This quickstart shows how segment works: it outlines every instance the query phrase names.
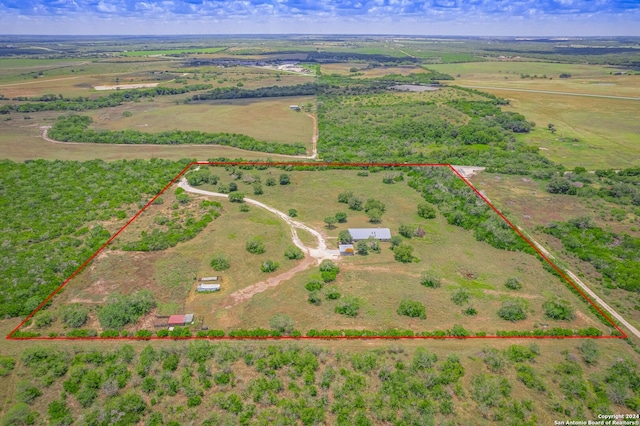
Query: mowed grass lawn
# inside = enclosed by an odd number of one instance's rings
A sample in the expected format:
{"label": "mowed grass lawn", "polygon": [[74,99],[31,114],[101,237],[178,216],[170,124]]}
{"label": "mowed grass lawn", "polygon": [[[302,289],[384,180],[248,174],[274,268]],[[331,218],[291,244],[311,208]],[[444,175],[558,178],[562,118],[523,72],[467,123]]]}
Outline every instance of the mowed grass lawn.
{"label": "mowed grass lawn", "polygon": [[[92,116],[94,120],[93,128],[103,130],[123,130],[128,129],[154,133],[173,130],[194,130],[213,133],[220,132],[245,134],[254,138],[271,142],[294,143],[302,143],[310,147],[313,133],[313,120],[301,111],[293,111],[288,107],[292,104],[304,105],[308,103],[315,104],[315,97],[311,96],[278,98],[202,101],[179,105],[164,99],[157,99],[152,102],[141,102],[93,112]],[[132,117],[123,117],[123,111],[131,111]]]}
{"label": "mowed grass lawn", "polygon": [[[420,225],[426,232],[425,237],[406,240],[414,249],[419,262],[405,264],[395,261],[389,243],[382,243],[382,253],[340,258],[341,271],[335,284],[342,296],[358,297],[363,302],[358,317],[352,318],[336,314],[334,310],[339,301],[323,299],[321,306],[310,305],[307,301],[308,291],[303,287],[309,280],[320,278],[316,267],[276,287],[254,296],[251,300],[230,309],[218,305],[213,318],[204,318],[209,327],[267,327],[269,318],[277,313],[285,313],[291,316],[302,331],[312,328],[339,328],[382,329],[392,327],[409,328],[418,331],[450,328],[457,323],[475,331],[527,330],[547,324],[551,326],[583,327],[588,326],[603,327],[587,312],[585,304],[570,293],[559,280],[544,270],[535,257],[521,253],[498,250],[475,240],[472,233],[447,224],[443,216],[429,221],[417,216],[416,205],[422,201],[418,193],[402,182],[391,185],[383,184],[382,178],[386,172],[372,173],[365,177],[357,176],[357,171],[297,171],[287,172],[277,169],[263,170],[243,170],[244,174],[260,176],[265,194],[252,196],[251,187],[239,182],[239,191],[285,212],[292,208],[298,211],[297,219],[322,232],[328,239],[330,246],[337,247],[337,232],[352,227],[389,227],[395,236],[401,224]],[[379,225],[371,225],[363,212],[356,212],[337,202],[337,193],[349,190],[363,200],[374,198],[384,202],[387,208]],[[567,299],[579,312],[576,321],[558,322],[545,319],[541,305],[549,298]],[[496,314],[503,300],[510,297],[522,297],[530,303],[528,320],[513,323],[500,319]],[[427,320],[413,319],[396,314],[400,301],[406,298],[419,301],[426,306]],[[461,287],[467,288],[472,296],[470,304],[478,310],[478,316],[465,316],[461,311],[470,305],[458,306],[451,301],[451,294]],[[432,270],[442,278],[442,286],[436,290],[420,286],[420,273]],[[348,221],[329,230],[322,219],[342,210],[348,214]],[[278,178],[284,172],[292,178],[289,185],[264,186],[268,176]],[[524,285],[521,291],[509,291],[503,284],[509,277],[518,277]],[[220,183],[229,183],[231,170],[215,167],[212,172],[221,178]],[[212,191],[216,187],[202,186]]]}

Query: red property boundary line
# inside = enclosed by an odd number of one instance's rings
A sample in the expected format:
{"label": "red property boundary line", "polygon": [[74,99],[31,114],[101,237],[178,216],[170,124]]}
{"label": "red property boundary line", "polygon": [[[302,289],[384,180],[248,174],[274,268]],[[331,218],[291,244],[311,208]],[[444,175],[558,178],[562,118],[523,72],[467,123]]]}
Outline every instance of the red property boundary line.
{"label": "red property boundary line", "polygon": [[[597,305],[557,266],[530,240],[514,225],[477,189],[451,164],[427,163],[364,163],[342,162],[331,163],[319,162],[266,162],[244,161],[221,161],[217,162],[203,161],[195,161],[190,163],[143,207],[119,230],[74,272],[16,327],[6,336],[6,340],[196,340],[299,340],[308,339],[312,340],[375,339],[512,339],[582,339],[586,338],[595,339],[625,339],[629,336]],[[456,175],[506,223],[545,261],[568,283],[620,333],[620,335],[594,336],[533,336],[529,335],[521,336],[445,336],[317,336],[241,337],[200,337],[196,336],[184,337],[136,337],[132,336],[120,337],[102,337],[98,336],[88,337],[47,337],[43,336],[33,337],[14,337],[15,333],[57,294],[156,200],[172,185],[177,181],[194,165],[230,166],[229,165],[239,166],[243,165],[331,167],[447,167]]]}

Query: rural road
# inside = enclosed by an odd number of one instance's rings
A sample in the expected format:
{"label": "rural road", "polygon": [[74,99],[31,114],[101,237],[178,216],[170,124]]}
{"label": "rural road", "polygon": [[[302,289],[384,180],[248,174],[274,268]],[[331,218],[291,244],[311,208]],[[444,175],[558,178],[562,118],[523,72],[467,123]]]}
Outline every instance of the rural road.
{"label": "rural road", "polygon": [[[563,268],[563,271],[586,293],[603,309],[618,321],[640,340],[640,331],[632,325],[620,314],[616,311],[587,286],[584,282],[571,271]],[[539,243],[529,236],[526,237],[546,256],[550,259],[554,259],[554,256]]]}
{"label": "rural road", "polygon": [[590,97],[610,99],[629,100],[640,100],[640,97],[629,97],[609,95],[588,94],[584,93],[563,92],[559,91],[551,91],[528,89],[513,88],[501,87],[483,86],[467,85],[460,85],[460,87],[470,88],[475,89],[488,89],[510,91],[525,92],[545,94],[563,95],[574,96]]}
{"label": "rural road", "polygon": [[[256,294],[276,286],[281,282],[285,281],[291,278],[296,274],[306,269],[311,266],[320,264],[324,259],[335,260],[339,258],[339,250],[328,249],[325,238],[320,233],[304,224],[293,219],[283,212],[256,200],[248,198],[244,198],[245,202],[262,208],[276,215],[290,226],[293,243],[306,254],[304,261],[291,269],[283,273],[234,292],[230,296],[233,302],[224,304],[226,309],[230,308],[242,302],[250,299]],[[228,194],[225,194],[198,189],[191,187],[183,176],[178,185],[179,187],[190,193],[208,196],[228,198]],[[303,229],[316,237],[318,241],[318,246],[314,248],[308,247],[303,244],[298,235],[296,229]]]}

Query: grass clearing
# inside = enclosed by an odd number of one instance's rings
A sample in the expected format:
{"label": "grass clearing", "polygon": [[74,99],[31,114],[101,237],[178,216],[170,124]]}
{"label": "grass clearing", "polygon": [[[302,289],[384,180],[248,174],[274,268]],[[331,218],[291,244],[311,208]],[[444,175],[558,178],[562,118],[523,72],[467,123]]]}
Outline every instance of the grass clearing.
{"label": "grass clearing", "polygon": [[[315,104],[315,96],[277,98],[201,101],[178,105],[167,99],[154,99],[154,102],[143,102],[123,105],[118,107],[100,110],[92,113],[94,121],[92,128],[99,130],[118,130],[133,129],[145,132],[156,133],[173,130],[194,130],[212,133],[224,132],[245,134],[254,138],[271,142],[294,143],[300,142],[308,146],[310,152],[313,133],[313,120],[302,112],[294,111],[288,107],[292,104],[304,105]],[[123,116],[124,110],[133,114],[129,117]]]}

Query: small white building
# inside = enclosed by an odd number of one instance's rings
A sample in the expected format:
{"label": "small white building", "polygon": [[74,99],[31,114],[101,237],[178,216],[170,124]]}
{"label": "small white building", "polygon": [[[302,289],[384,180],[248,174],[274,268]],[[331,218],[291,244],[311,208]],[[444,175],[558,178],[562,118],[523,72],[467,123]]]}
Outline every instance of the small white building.
{"label": "small white building", "polygon": [[300,109],[301,109],[299,105],[291,105],[288,107],[292,110],[296,111],[300,111]]}
{"label": "small white building", "polygon": [[339,247],[339,251],[341,256],[352,256],[356,253],[355,252],[353,244],[340,244]]}
{"label": "small white building", "polygon": [[213,281],[218,281],[219,279],[219,277],[217,276],[214,276],[210,277],[204,277],[200,278],[200,281],[204,282]]}
{"label": "small white building", "polygon": [[198,284],[196,292],[213,292],[220,291],[222,285],[218,284],[204,284],[200,283],[202,284]]}

